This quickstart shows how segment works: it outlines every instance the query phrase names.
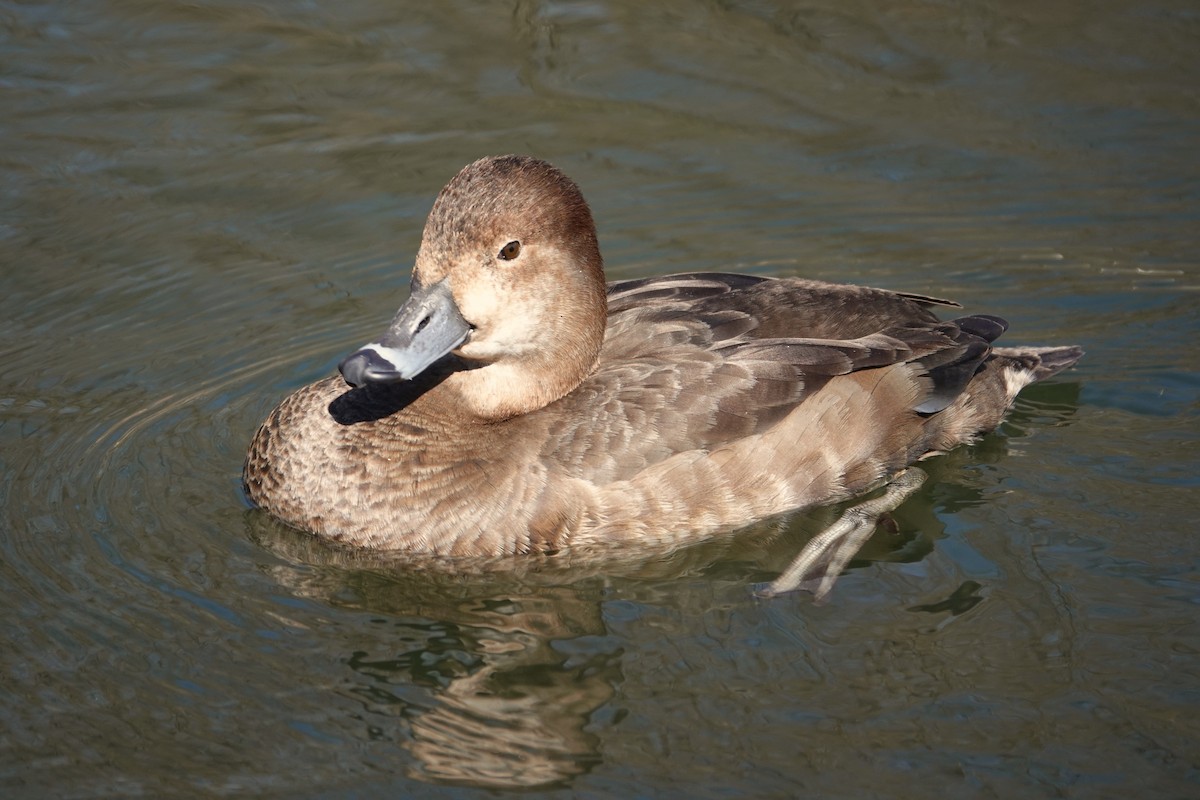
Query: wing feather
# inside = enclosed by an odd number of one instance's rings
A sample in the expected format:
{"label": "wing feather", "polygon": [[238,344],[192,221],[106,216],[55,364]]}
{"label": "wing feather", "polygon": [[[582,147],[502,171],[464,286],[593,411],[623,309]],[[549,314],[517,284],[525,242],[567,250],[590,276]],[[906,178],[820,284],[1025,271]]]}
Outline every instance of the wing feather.
{"label": "wing feather", "polygon": [[933,414],[951,404],[990,351],[990,343],[1006,326],[999,318],[977,316],[941,323],[926,306],[957,304],[923,296],[806,281],[784,281],[741,275],[699,273],[619,282],[609,286],[609,322],[599,366],[576,391],[557,402],[573,407],[553,416],[556,426],[547,432],[544,452],[553,452],[569,472],[575,466],[597,483],[623,479],[684,450],[707,450],[770,429],[832,380],[854,372],[909,363],[916,413]]}

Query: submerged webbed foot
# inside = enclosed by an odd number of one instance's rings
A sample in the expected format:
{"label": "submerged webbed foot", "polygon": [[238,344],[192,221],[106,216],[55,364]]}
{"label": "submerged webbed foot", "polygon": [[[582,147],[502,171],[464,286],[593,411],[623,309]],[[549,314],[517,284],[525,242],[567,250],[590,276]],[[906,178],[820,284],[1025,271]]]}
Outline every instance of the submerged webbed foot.
{"label": "submerged webbed foot", "polygon": [[881,517],[897,508],[924,483],[928,476],[922,469],[909,467],[894,478],[886,487],[883,494],[847,508],[835,523],[811,539],[786,570],[772,582],[756,589],[756,596],[768,598],[800,589],[811,591],[816,602],[821,602],[828,594],[844,568],[874,531]]}

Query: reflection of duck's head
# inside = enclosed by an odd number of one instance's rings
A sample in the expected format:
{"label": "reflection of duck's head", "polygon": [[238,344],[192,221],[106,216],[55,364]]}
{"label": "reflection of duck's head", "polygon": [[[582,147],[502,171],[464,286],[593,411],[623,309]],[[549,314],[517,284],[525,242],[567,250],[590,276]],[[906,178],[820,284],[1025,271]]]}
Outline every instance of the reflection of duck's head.
{"label": "reflection of duck's head", "polygon": [[479,578],[428,569],[411,569],[401,573],[394,564],[339,564],[338,557],[353,554],[327,547],[311,547],[317,540],[306,536],[310,547],[285,553],[295,564],[279,564],[272,573],[295,594],[343,608],[361,608],[380,624],[357,630],[348,642],[347,679],[338,686],[364,705],[382,735],[398,741],[412,756],[408,773],[424,781],[494,788],[522,788],[563,784],[600,762],[597,735],[587,727],[597,709],[610,700],[621,679],[621,650],[609,640],[601,609],[602,583],[588,579],[568,585],[530,583],[520,576],[493,573]]}
{"label": "reflection of duck's head", "polygon": [[436,695],[435,704],[413,715],[406,747],[417,760],[410,772],[420,779],[494,788],[519,788],[561,784],[599,764],[598,739],[587,727],[595,711],[610,700],[620,679],[620,651],[609,646],[598,646],[604,627],[597,608],[571,588],[564,587],[474,604],[475,628],[458,630],[458,636],[471,639],[478,666],[443,683]]}
{"label": "reflection of duck's head", "polygon": [[348,383],[357,386],[411,379],[452,352],[468,367],[450,378],[467,408],[481,419],[503,419],[541,408],[577,387],[594,365],[604,336],[606,300],[602,264],[591,213],[576,185],[550,164],[525,157],[511,156],[479,160],[463,169],[440,193],[430,214],[413,270],[411,295],[383,336],[346,358],[339,367]]}

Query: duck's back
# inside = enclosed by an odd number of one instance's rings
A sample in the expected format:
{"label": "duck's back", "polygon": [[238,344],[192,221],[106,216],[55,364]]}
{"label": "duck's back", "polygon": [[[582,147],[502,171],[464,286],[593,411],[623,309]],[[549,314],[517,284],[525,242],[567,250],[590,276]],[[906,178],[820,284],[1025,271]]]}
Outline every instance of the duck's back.
{"label": "duck's back", "polygon": [[795,278],[782,279],[730,273],[687,273],[615,282],[608,284],[609,337],[615,334],[614,327],[624,312],[634,309],[665,312],[674,311],[697,317],[735,314],[745,321],[743,333],[756,339],[801,337],[831,339],[854,338],[892,327],[939,323],[938,317],[929,309],[933,306],[960,307],[957,302],[927,296],[845,284],[838,284]]}

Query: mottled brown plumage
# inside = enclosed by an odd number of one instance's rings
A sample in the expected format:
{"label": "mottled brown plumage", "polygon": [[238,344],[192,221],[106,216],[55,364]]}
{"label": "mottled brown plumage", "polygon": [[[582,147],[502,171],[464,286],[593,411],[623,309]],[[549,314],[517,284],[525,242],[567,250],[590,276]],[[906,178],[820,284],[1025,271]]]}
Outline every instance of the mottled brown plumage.
{"label": "mottled brown plumage", "polygon": [[[254,436],[244,470],[245,489],[255,503],[294,526],[355,545],[438,554],[479,555],[550,551],[580,545],[681,544],[789,510],[844,500],[877,486],[922,457],[953,448],[998,425],[1020,387],[1072,365],[1083,353],[1077,348],[993,349],[1006,323],[985,315],[940,322],[930,308],[956,304],[923,296],[811,281],[719,274],[676,275],[605,284],[591,214],[574,184],[546,162],[510,156],[475,162],[454,178],[434,203],[413,272],[413,297],[384,337],[344,361],[343,372],[358,388],[335,376],[305,387],[283,401]],[[405,358],[428,346],[439,359],[411,368]]]}

